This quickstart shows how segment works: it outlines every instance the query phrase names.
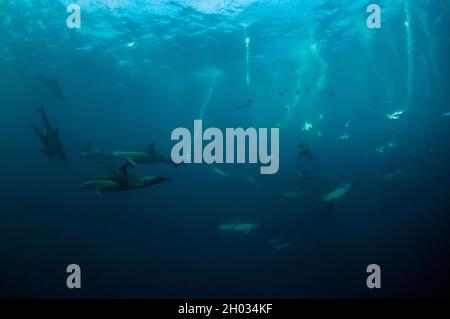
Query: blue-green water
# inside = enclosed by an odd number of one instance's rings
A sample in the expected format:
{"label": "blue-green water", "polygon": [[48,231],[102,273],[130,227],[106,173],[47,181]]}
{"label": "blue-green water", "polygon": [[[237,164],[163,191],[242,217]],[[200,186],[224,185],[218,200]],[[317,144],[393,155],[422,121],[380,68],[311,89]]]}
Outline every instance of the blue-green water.
{"label": "blue-green water", "polygon": [[[147,0],[73,1],[81,7],[81,29],[69,29],[66,25],[68,1],[0,1],[0,122],[1,126],[0,297],[178,297],[250,297],[281,298],[424,297],[445,295],[448,289],[449,251],[450,130],[449,71],[450,36],[449,27],[450,1],[404,0],[376,1],[382,8],[382,29],[367,29],[367,1],[209,0]],[[144,147],[153,141],[160,152],[168,156],[174,143],[169,136],[176,127],[193,128],[193,120],[202,118],[204,127],[280,128],[280,170],[274,175],[259,175],[259,165],[242,164],[140,165],[129,169],[134,175],[162,175],[174,181],[128,192],[104,193],[100,199],[93,190],[78,190],[78,186],[90,177],[104,173],[107,169],[80,156],[88,143],[106,152]],[[37,108],[44,106],[51,124],[58,129],[69,163],[48,159],[30,125],[43,126]],[[66,287],[66,265],[76,263],[82,268],[82,289],[70,290]],[[366,266],[375,263],[382,267],[382,289],[369,290],[366,286]],[[334,204],[323,203],[323,196],[347,183],[357,186]],[[256,228],[245,233],[218,227],[230,223],[253,224]],[[57,78],[63,98],[36,78]],[[309,160],[298,155],[298,143],[304,143],[316,158]]]}

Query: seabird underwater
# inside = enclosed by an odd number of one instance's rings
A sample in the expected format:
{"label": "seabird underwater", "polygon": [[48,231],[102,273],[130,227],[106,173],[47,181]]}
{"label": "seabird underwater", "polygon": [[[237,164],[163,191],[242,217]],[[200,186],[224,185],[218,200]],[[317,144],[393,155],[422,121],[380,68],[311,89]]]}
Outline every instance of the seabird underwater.
{"label": "seabird underwater", "polygon": [[[0,1],[0,118],[2,131],[0,237],[0,298],[149,298],[284,298],[288,299],[415,298],[448,297],[450,282],[450,91],[450,2],[434,0],[381,0],[377,1],[285,0],[103,0]],[[170,138],[181,128],[189,138]],[[277,165],[266,175],[260,170],[273,162]],[[194,123],[203,123],[199,134],[194,131]]]}

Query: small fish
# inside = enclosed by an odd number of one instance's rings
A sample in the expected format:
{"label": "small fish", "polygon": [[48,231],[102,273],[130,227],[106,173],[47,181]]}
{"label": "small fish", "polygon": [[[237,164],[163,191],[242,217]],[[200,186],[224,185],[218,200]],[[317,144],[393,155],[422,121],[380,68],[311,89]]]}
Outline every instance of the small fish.
{"label": "small fish", "polygon": [[290,246],[290,242],[286,240],[283,236],[279,236],[271,238],[270,237],[267,241],[276,251],[282,250],[287,248]]}
{"label": "small fish", "polygon": [[282,193],[282,196],[286,197],[290,199],[298,198],[301,194],[300,192],[293,190],[294,191],[290,191]]}
{"label": "small fish", "polygon": [[396,170],[392,172],[390,172],[388,173],[383,176],[383,180],[386,182],[389,182],[398,181],[404,178],[407,175],[401,170]]}
{"label": "small fish", "polygon": [[387,118],[391,120],[398,120],[403,113],[401,112],[393,112],[395,113],[387,114]]}
{"label": "small fish", "polygon": [[219,229],[224,230],[236,232],[239,232],[247,234],[252,230],[256,229],[260,226],[258,224],[248,223],[231,223],[229,224],[222,224],[218,226]]}
{"label": "small fish", "polygon": [[387,146],[389,147],[387,148],[393,148],[397,146],[397,144],[393,142],[389,142]]}
{"label": "small fish", "polygon": [[289,104],[285,104],[287,105],[284,105],[284,109],[288,112],[291,111],[292,107],[293,106]]}
{"label": "small fish", "polygon": [[216,174],[222,177],[230,177],[230,173],[228,172],[226,172],[216,167],[213,168],[213,169]]}
{"label": "small fish", "polygon": [[313,128],[313,124],[310,122],[306,122],[303,127],[302,130],[303,131],[309,131]]}
{"label": "small fish", "polygon": [[445,118],[450,117],[450,112],[444,112],[446,113],[442,113],[441,116],[443,118]]}
{"label": "small fish", "polygon": [[401,117],[400,116],[404,114],[404,112],[408,109],[404,109],[406,110],[396,111],[390,114],[386,114],[387,118],[391,120],[397,120]]}
{"label": "small fish", "polygon": [[322,196],[321,201],[324,202],[328,203],[333,204],[339,200],[344,196],[350,192],[355,186],[356,185],[348,184],[344,184],[344,185],[329,193]]}
{"label": "small fish", "polygon": [[239,110],[245,108],[249,108],[253,106],[249,103],[245,103],[247,104],[240,105],[235,107],[235,109]]}
{"label": "small fish", "polygon": [[350,138],[348,134],[345,134],[337,138],[338,141],[346,140],[350,140],[348,139]]}

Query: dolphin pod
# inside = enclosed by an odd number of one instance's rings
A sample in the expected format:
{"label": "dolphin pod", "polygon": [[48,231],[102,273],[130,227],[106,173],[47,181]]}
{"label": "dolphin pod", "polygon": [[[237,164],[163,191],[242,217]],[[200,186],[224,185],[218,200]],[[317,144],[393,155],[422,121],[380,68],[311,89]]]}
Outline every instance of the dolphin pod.
{"label": "dolphin pod", "polygon": [[[99,197],[101,197],[101,192],[119,192],[148,187],[157,184],[168,181],[171,182],[169,178],[161,176],[137,176],[128,174],[128,167],[143,163],[172,163],[171,159],[158,154],[152,143],[146,151],[137,151],[106,153],[95,147],[89,142],[85,150],[81,154],[81,158],[95,162],[106,168],[114,172],[107,174],[90,178],[84,183],[77,188],[80,189],[94,189]],[[57,128],[53,128],[50,123],[43,107],[37,109],[42,118],[43,124],[43,130],[39,129],[36,125],[31,125],[43,146],[42,152],[46,154],[50,160],[57,157],[68,163],[64,148],[59,138],[59,132]],[[117,169],[123,160],[126,164]]]}

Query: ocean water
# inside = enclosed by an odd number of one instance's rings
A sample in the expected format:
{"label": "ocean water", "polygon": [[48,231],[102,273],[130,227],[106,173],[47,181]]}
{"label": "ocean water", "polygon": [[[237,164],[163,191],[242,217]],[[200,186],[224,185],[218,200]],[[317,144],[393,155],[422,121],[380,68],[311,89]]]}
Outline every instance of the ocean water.
{"label": "ocean water", "polygon": [[[366,22],[368,1],[310,0],[150,0],[16,1],[0,0],[0,121],[1,125],[0,296],[6,298],[375,298],[446,296],[449,284],[450,105],[449,100],[450,2],[442,0],[376,0],[381,8],[381,29],[368,29]],[[187,164],[176,167],[169,164],[142,164],[128,168],[130,175],[167,177],[173,181],[125,192],[97,192],[77,188],[94,175],[113,174],[111,169],[82,157],[88,143],[104,152],[143,149],[153,142],[158,152],[168,157],[175,142],[170,139],[173,129],[184,126],[192,131],[195,119],[202,119],[204,128],[280,128],[279,172],[271,175],[260,175],[260,164]],[[57,128],[69,163],[55,157],[50,161],[31,125],[43,128],[38,108],[43,106],[52,126]],[[81,289],[66,288],[66,266],[73,263],[81,267]],[[372,263],[381,266],[381,289],[368,289],[366,267]],[[73,2],[81,8],[81,28],[68,28],[66,7]],[[323,196],[350,184],[352,189],[334,202],[326,203]],[[313,160],[299,154],[299,143],[312,153]]]}

